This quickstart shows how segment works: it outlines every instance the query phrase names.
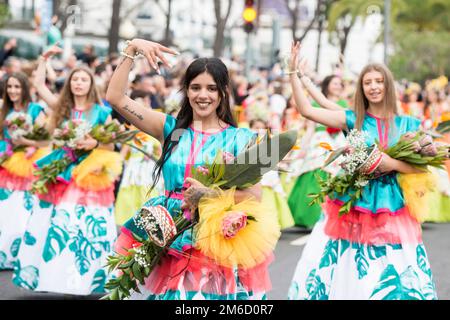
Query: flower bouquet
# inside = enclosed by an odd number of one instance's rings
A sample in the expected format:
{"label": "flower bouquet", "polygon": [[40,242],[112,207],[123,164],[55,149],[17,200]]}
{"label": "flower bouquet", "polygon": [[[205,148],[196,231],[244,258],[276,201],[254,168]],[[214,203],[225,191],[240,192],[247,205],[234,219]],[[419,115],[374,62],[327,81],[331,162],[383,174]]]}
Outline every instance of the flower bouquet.
{"label": "flower bouquet", "polygon": [[365,144],[366,133],[352,129],[347,137],[348,145],[332,152],[325,162],[324,167],[342,156],[344,157],[341,167],[343,168],[344,173],[326,180],[317,177],[321,189],[319,193],[308,195],[313,198],[309,205],[316,203],[320,204],[324,202],[326,195],[332,200],[339,196],[350,195],[349,200],[343,204],[339,211],[341,215],[349,212],[354,203],[362,196],[363,189],[368,183],[370,179],[378,178],[381,175],[376,171],[382,160],[382,154],[381,150],[392,158],[405,162],[421,170],[426,171],[428,166],[432,166],[441,168],[445,160],[449,159],[449,146],[447,145],[434,142],[431,136],[422,131],[416,132],[409,132],[401,136],[398,142],[394,145],[384,150],[378,142],[370,147]]}
{"label": "flower bouquet", "polygon": [[[22,112],[12,112],[5,118],[4,124],[12,140],[23,137],[31,132],[32,127],[32,121],[31,117],[27,114]],[[3,164],[8,158],[12,156],[14,152],[23,150],[26,147],[22,146],[14,146],[10,140],[6,138],[7,145],[6,150],[0,154],[0,164]]]}
{"label": "flower bouquet", "polygon": [[103,144],[118,143],[124,143],[134,138],[139,131],[140,130],[126,130],[125,126],[119,123],[118,119],[114,119],[109,123],[104,125],[100,124],[94,126],[90,133],[91,136],[98,141]]}
{"label": "flower bouquet", "polygon": [[[43,127],[36,124],[33,127],[31,118],[29,115],[22,112],[14,112],[9,115],[5,121],[5,124],[8,129],[12,138],[15,139],[22,137],[30,140],[41,141],[49,140],[50,136],[49,132]],[[13,145],[7,138],[7,151],[0,153],[0,164],[2,164],[16,152],[20,151],[24,151],[27,159],[33,155],[37,149],[33,147],[22,145]]]}
{"label": "flower bouquet", "polygon": [[[79,158],[90,153],[90,151],[80,149],[76,149],[78,142],[82,140],[88,135],[100,142],[104,144],[115,143],[124,143],[134,138],[138,131],[129,131],[116,120],[106,124],[100,124],[96,125],[92,128],[89,123],[81,119],[66,121],[61,128],[56,129],[53,138],[53,142],[56,147],[62,148],[64,155],[39,169],[34,173],[39,177],[33,184],[32,192],[43,193],[47,193],[49,184],[56,182],[57,176],[65,170],[68,166]],[[104,170],[100,170],[99,174],[103,176],[108,176],[107,179],[93,179],[102,182],[98,187],[102,187],[110,182],[111,178],[117,176],[118,168],[109,174]],[[77,181],[80,181],[87,177],[89,170],[82,170],[83,174],[78,176]],[[86,180],[84,184],[93,184],[90,175],[88,181]],[[108,162],[114,165],[116,161],[115,157]],[[86,163],[86,167],[92,168],[91,163]],[[97,167],[101,167],[100,163]]]}
{"label": "flower bouquet", "polygon": [[393,146],[386,149],[384,152],[393,158],[406,162],[415,167],[423,171],[426,171],[428,166],[440,168],[444,168],[444,161],[448,160],[450,155],[450,145],[433,141],[432,136],[422,131],[416,132],[409,132],[401,136],[399,142]]}
{"label": "flower bouquet", "polygon": [[[343,173],[327,179],[323,179],[317,175],[316,176],[320,186],[320,192],[316,194],[308,194],[313,200],[308,204],[310,205],[323,203],[327,195],[330,199],[334,199],[339,196],[348,195],[350,196],[349,200],[343,204],[339,211],[340,215],[348,213],[353,204],[361,197],[363,189],[368,183],[370,179],[374,177],[374,173],[376,169],[381,162],[381,153],[376,145],[368,146],[365,142],[368,133],[354,129],[349,132],[347,138],[347,146],[338,149],[332,152],[325,162],[324,166],[328,165],[342,156],[343,160],[340,165],[343,169]],[[321,146],[327,149],[332,150],[327,146]]]}
{"label": "flower bouquet", "polygon": [[109,256],[107,264],[110,273],[117,269],[121,274],[116,278],[111,280],[105,285],[105,289],[111,291],[101,299],[120,300],[128,298],[131,294],[132,290],[140,293],[138,283],[144,285],[145,279],[158,264],[161,258],[167,251],[170,246],[177,237],[179,235],[192,226],[192,222],[186,219],[181,212],[173,219],[167,209],[160,205],[158,206],[143,207],[138,215],[135,217],[136,225],[144,229],[148,237],[148,240],[142,238],[135,234],[132,235],[136,241],[136,245],[132,248],[128,250],[127,254],[118,254]]}
{"label": "flower bouquet", "polygon": [[[144,207],[135,218],[136,224],[145,230],[149,239],[144,239],[132,234],[137,243],[136,247],[129,249],[125,255],[114,255],[109,257],[107,264],[109,271],[120,270],[121,274],[115,279],[110,280],[105,287],[111,292],[103,298],[112,300],[128,298],[132,290],[139,292],[138,283],[143,284],[145,279],[162,258],[176,238],[189,228],[194,228],[197,240],[196,247],[205,255],[224,265],[240,265],[246,267],[253,266],[264,258],[269,250],[273,249],[279,236],[278,224],[260,210],[260,203],[252,199],[236,204],[234,202],[234,188],[244,188],[258,183],[264,173],[273,169],[277,164],[292,148],[296,142],[297,132],[292,130],[271,138],[267,136],[258,144],[254,138],[237,157],[220,150],[211,163],[192,169],[192,178],[213,189],[215,196],[202,198],[194,216],[190,219],[187,215],[180,212],[174,220],[163,206]],[[254,252],[250,256],[246,250],[235,251],[236,248],[245,243],[253,245]],[[227,244],[220,253],[213,249],[215,244]]]}
{"label": "flower bouquet", "polygon": [[24,136],[28,134],[32,131],[33,126],[31,117],[27,114],[22,112],[11,112],[6,118],[4,123],[12,139],[16,139]]}
{"label": "flower bouquet", "polygon": [[66,121],[61,128],[55,129],[53,139],[54,147],[62,148],[63,152],[61,157],[42,167],[34,172],[34,175],[38,177],[32,184],[32,192],[42,194],[48,193],[48,184],[56,183],[58,175],[64,171],[70,164],[76,161],[76,159],[80,157],[86,153],[86,151],[75,149],[78,142],[85,138],[86,135],[90,133],[91,127],[86,121],[79,119]]}

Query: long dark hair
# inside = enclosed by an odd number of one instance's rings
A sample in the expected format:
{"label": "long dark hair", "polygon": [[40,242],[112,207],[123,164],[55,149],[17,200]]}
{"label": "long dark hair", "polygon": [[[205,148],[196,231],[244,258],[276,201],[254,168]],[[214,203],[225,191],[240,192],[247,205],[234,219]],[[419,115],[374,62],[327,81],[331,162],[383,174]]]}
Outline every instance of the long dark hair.
{"label": "long dark hair", "polygon": [[[3,128],[3,124],[10,110],[13,109],[14,105],[9,96],[7,92],[8,81],[12,78],[16,79],[20,83],[21,89],[21,103],[24,107],[24,111],[27,112],[29,103],[31,102],[30,87],[29,83],[28,78],[25,74],[21,72],[17,72],[12,74],[8,76],[4,82],[3,95],[3,105],[0,112],[0,128]],[[0,130],[0,137],[3,137],[3,130]]]}
{"label": "long dark hair", "polygon": [[325,77],[322,82],[321,85],[321,90],[324,95],[324,96],[328,98],[329,94],[329,85],[331,81],[335,78],[339,78],[340,80],[340,77],[336,75],[330,75],[326,77]]}
{"label": "long dark hair", "polygon": [[224,122],[236,128],[237,124],[231,112],[230,103],[230,81],[227,68],[223,62],[217,58],[198,58],[189,65],[181,82],[182,86],[181,90],[183,97],[180,110],[177,116],[175,127],[164,140],[161,156],[157,162],[152,175],[153,179],[153,184],[149,192],[150,193],[156,185],[160,177],[164,165],[170,156],[172,151],[178,144],[179,138],[172,139],[173,133],[178,129],[187,129],[193,120],[193,111],[188,98],[187,93],[190,83],[199,75],[205,72],[212,76],[217,85],[220,103],[216,111],[218,118]]}

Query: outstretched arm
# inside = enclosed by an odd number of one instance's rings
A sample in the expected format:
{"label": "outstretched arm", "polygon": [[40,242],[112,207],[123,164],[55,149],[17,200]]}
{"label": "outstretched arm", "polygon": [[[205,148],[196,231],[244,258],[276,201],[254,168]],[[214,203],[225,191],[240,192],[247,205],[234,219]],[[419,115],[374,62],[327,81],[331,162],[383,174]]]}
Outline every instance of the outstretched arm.
{"label": "outstretched arm", "polygon": [[[106,98],[113,108],[139,129],[149,134],[163,143],[163,130],[166,117],[166,114],[158,112],[146,107],[126,96],[126,91],[128,80],[128,76],[133,63],[133,59],[129,57],[124,56],[121,62],[114,72],[107,90]],[[129,44],[124,53],[132,57],[138,52],[144,55],[148,60],[151,66],[158,71],[159,70],[157,62],[158,57],[165,65],[170,66],[170,65],[163,55],[163,52],[174,54],[178,53],[157,43],[140,39],[134,39]]]}
{"label": "outstretched arm", "polygon": [[37,91],[40,97],[46,102],[50,109],[56,109],[57,107],[58,98],[50,91],[46,85],[45,80],[46,82],[47,60],[48,58],[55,54],[61,53],[62,49],[55,44],[51,47],[39,57],[38,61],[38,65],[33,83],[33,84]]}
{"label": "outstretched arm", "polygon": [[[313,107],[303,91],[303,86],[298,76],[296,71],[299,67],[298,58],[300,44],[298,42],[295,44],[293,43],[291,48],[290,69],[291,67],[290,80],[294,97],[298,111],[307,119],[320,123],[326,126],[342,129],[346,129],[346,124],[345,111],[340,108],[340,110],[317,109]],[[325,98],[328,102],[327,105],[334,103]]]}

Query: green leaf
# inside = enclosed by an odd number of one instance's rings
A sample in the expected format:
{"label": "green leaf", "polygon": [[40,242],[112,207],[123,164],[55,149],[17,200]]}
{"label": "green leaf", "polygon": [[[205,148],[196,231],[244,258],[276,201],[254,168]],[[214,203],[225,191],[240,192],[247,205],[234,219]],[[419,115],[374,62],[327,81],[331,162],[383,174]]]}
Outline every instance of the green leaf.
{"label": "green leaf", "polygon": [[133,274],[138,281],[143,285],[145,284],[143,274],[142,276],[141,268],[137,262],[135,262],[132,267]]}
{"label": "green leaf", "polygon": [[26,245],[34,245],[36,242],[36,238],[31,235],[32,234],[27,231],[26,231],[24,235],[24,241]]}
{"label": "green leaf", "polygon": [[0,187],[0,201],[1,201],[5,200],[9,198],[12,192],[13,191],[10,191],[6,189],[1,189]]}
{"label": "green leaf", "polygon": [[259,144],[255,144],[236,156],[235,163],[225,165],[225,173],[223,178],[228,183],[221,185],[225,188],[230,188],[234,186],[241,186],[247,183],[254,183],[254,181],[259,181],[263,174],[271,170],[275,169],[279,161],[283,159],[296,143],[298,132],[295,130],[291,130],[270,138],[267,134]]}
{"label": "green leaf", "polygon": [[329,240],[326,245],[320,262],[319,269],[330,266],[330,265],[337,264],[338,250],[338,241],[330,240]]}
{"label": "green leaf", "polygon": [[53,259],[56,255],[61,253],[66,246],[69,239],[69,235],[67,231],[56,225],[52,225],[48,233],[44,247],[43,256],[44,261],[47,262]]}
{"label": "green leaf", "polygon": [[14,240],[10,248],[10,252],[12,257],[16,258],[20,247],[21,241],[22,241],[21,238],[18,238]]}

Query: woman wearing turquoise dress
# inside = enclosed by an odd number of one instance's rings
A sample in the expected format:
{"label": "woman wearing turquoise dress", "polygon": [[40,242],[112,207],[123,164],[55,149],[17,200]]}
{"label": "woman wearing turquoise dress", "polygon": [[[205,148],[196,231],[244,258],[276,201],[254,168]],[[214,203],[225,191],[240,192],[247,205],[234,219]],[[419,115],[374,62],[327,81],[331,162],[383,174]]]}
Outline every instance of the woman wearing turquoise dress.
{"label": "woman wearing turquoise dress", "polygon": [[[420,223],[410,213],[397,179],[398,173],[409,174],[421,172],[408,164],[392,158],[383,153],[382,161],[377,170],[381,174],[379,178],[373,179],[364,187],[362,196],[351,208],[348,214],[340,216],[339,210],[344,202],[348,199],[348,195],[334,200],[326,199],[320,220],[316,224],[304,249],[295,271],[288,295],[289,299],[355,299],[359,300],[374,299],[388,300],[397,299],[437,299],[436,292],[431,270],[422,239]],[[291,83],[299,110],[303,116],[313,121],[347,131],[357,128],[367,133],[366,144],[371,145],[377,140],[385,147],[396,143],[403,133],[418,131],[420,120],[407,116],[398,116],[393,76],[385,66],[378,64],[370,64],[361,71],[357,84],[355,96],[354,110],[330,110],[313,108],[303,92],[302,83],[310,81],[304,74],[298,63],[299,43],[292,45],[290,67],[293,71],[290,76]]]}
{"label": "woman wearing turquoise dress", "polygon": [[[103,145],[88,135],[79,141],[74,149],[65,146],[56,148],[48,155],[34,164],[39,168],[68,156],[72,161],[66,169],[58,175],[56,182],[49,185],[47,193],[38,193],[39,201],[35,204],[34,211],[28,222],[12,280],[15,285],[31,290],[79,295],[88,295],[94,292],[104,292],[103,286],[106,281],[106,271],[104,267],[117,235],[113,212],[114,195],[113,191],[114,185],[113,172],[121,168],[120,155],[112,151],[112,145]],[[66,121],[76,119],[87,122],[91,126],[108,123],[111,119],[111,109],[101,105],[100,98],[96,89],[92,73],[84,67],[75,68],[70,72],[58,99],[45,85],[45,70],[46,60],[52,55],[62,50],[54,46],[41,56],[35,79],[35,86],[40,96],[45,100],[52,112],[49,124],[50,131],[63,125]],[[77,157],[74,150],[85,150],[84,155]]]}
{"label": "woman wearing turquoise dress", "polygon": [[[44,127],[46,117],[43,107],[31,101],[28,79],[24,73],[14,73],[5,79],[4,86],[3,104],[0,114],[0,128],[2,128],[0,147],[1,156],[7,158],[0,164],[0,269],[13,269],[28,219],[31,215],[36,197],[30,192],[32,183],[34,179],[34,171],[33,162],[48,153],[48,142],[31,140],[21,136],[16,136],[13,128],[7,126],[8,116],[21,115],[28,118],[30,129],[33,125]],[[13,149],[20,146],[25,148],[14,152]]]}
{"label": "woman wearing turquoise dress", "polygon": [[[307,128],[305,136],[302,137],[302,149],[304,149],[304,156],[299,167],[294,169],[298,177],[288,199],[288,203],[296,225],[307,228],[312,228],[319,219],[321,212],[321,207],[317,204],[309,206],[311,199],[308,195],[321,191],[315,176],[319,176],[323,179],[337,173],[340,167],[335,163],[322,169],[322,167],[326,159],[326,150],[319,147],[319,143],[327,143],[335,149],[339,148],[345,143],[345,139],[342,130],[329,127],[307,120]],[[312,105],[318,108],[322,107],[317,102],[326,99],[335,102],[338,106],[327,104],[323,107],[328,108],[349,108],[346,100],[342,99],[343,85],[342,79],[338,76],[334,75],[330,75],[323,79],[320,91],[310,84],[308,89],[314,101]]]}
{"label": "woman wearing turquoise dress", "polygon": [[[128,77],[136,52],[141,52],[149,61],[151,66],[157,70],[156,58],[160,59],[164,64],[168,65],[163,53],[173,54],[175,52],[156,43],[134,38],[124,51],[125,57],[113,74],[106,96],[115,109],[141,130],[158,139],[163,146],[163,151],[155,172],[164,176],[165,195],[148,200],[144,206],[163,205],[172,216],[185,209],[194,209],[198,204],[199,199],[210,191],[198,182],[190,177],[191,168],[214,158],[219,149],[236,156],[255,135],[248,129],[238,129],[230,111],[229,92],[229,76],[226,66],[217,58],[199,58],[192,62],[187,69],[182,85],[184,97],[177,118],[145,108],[129,98],[125,94]],[[203,255],[195,246],[194,235],[189,228],[177,238],[159,264],[146,279],[145,286],[139,285],[140,293],[134,292],[130,299],[156,299],[160,300],[177,299],[264,299],[270,284],[267,266],[270,261],[265,261],[253,268],[244,270],[236,267],[223,267]],[[116,250],[124,255],[136,243],[133,237],[133,233],[147,239],[145,231],[137,226],[134,219],[130,219],[123,226],[116,245]],[[261,189],[259,184],[246,189],[235,191],[235,201],[239,202],[251,196],[260,199]]]}

